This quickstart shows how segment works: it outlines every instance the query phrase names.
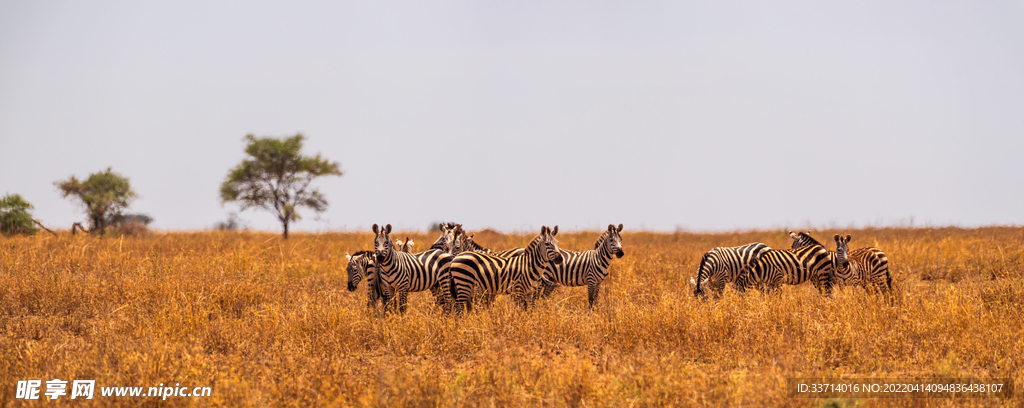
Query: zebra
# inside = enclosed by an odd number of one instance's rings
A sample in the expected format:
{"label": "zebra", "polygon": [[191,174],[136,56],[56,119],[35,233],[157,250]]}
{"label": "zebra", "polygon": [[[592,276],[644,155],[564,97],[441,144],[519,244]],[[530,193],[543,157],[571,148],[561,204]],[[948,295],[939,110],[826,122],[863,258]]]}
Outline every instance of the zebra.
{"label": "zebra", "polygon": [[468,251],[479,252],[489,254],[494,254],[494,252],[480,245],[473,240],[473,235],[467,233],[462,228],[461,224],[456,224],[456,228],[453,237],[452,249],[451,254],[457,255],[463,252],[470,252]]}
{"label": "zebra", "polygon": [[449,223],[440,223],[439,228],[442,235],[427,249],[437,249],[446,252],[451,253],[455,230],[456,226],[461,226],[461,224]]}
{"label": "zebra", "polygon": [[836,264],[836,276],[852,276],[852,283],[858,283],[867,291],[876,290],[883,293],[892,293],[892,281],[888,266],[888,259],[884,252],[874,247],[868,247],[850,250],[848,244],[852,238],[850,234],[844,237],[835,234],[837,259],[843,262]]}
{"label": "zebra", "polygon": [[407,253],[411,253],[414,243],[414,241],[407,236],[404,242],[400,240],[395,241],[395,249],[399,251]]}
{"label": "zebra", "polygon": [[[846,259],[840,259],[839,255],[836,251],[832,251],[825,248],[828,253],[829,261],[833,267],[835,283],[838,285],[854,285],[859,284],[859,280],[854,271],[850,268]],[[805,232],[790,232],[789,234],[793,241],[790,248],[795,249],[803,246],[814,245],[826,247],[811,236],[809,231]]]}
{"label": "zebra", "polygon": [[377,272],[374,260],[374,252],[363,250],[351,255],[346,254],[347,264],[346,270],[348,274],[348,291],[356,291],[361,280],[365,277],[368,288],[368,300],[367,307],[372,309],[376,308],[376,304],[378,300],[383,299],[386,305],[393,296],[389,288],[381,288],[381,292],[377,290]]}
{"label": "zebra", "polygon": [[[892,282],[888,266],[888,259],[884,252],[878,248],[870,247],[861,248],[850,251],[848,245],[852,237],[847,234],[845,238],[837,234],[834,238],[837,250],[828,252],[835,258],[833,264],[835,268],[835,275],[837,283],[844,285],[859,285],[866,290],[871,290],[868,285],[872,285],[878,290],[883,292],[892,290]],[[792,245],[796,247],[806,245],[821,245],[817,240],[810,236],[810,232],[798,232],[790,234],[794,241]]]}
{"label": "zebra", "polygon": [[547,264],[544,278],[542,291],[538,291],[539,296],[548,297],[558,285],[569,286],[587,286],[589,307],[592,309],[597,300],[601,284],[608,277],[608,268],[613,256],[620,259],[624,254],[620,233],[624,227],[621,223],[617,227],[610,224],[607,230],[602,233],[595,243],[595,249],[581,252],[560,249],[563,260],[560,264]]}
{"label": "zebra", "polygon": [[[376,234],[374,244],[377,270],[378,274],[378,287],[382,291],[390,290],[397,299],[397,307],[402,314],[406,311],[408,293],[426,290],[430,290],[435,298],[435,302],[447,311],[449,307],[447,300],[449,285],[448,268],[453,256],[439,249],[432,249],[414,254],[407,253],[394,250],[389,235],[393,229],[389,223],[383,229],[374,223],[372,230]],[[388,307],[385,303],[385,312]]]}
{"label": "zebra", "polygon": [[541,283],[546,264],[550,262],[559,263],[563,260],[556,237],[558,230],[557,226],[551,229],[544,225],[539,235],[530,242],[521,255],[504,257],[476,252],[465,252],[458,255],[451,261],[450,272],[452,283],[451,291],[457,314],[463,310],[472,311],[472,293],[475,286],[480,286],[486,294],[506,293],[512,295],[515,302],[525,310],[528,306],[528,302]]}
{"label": "zebra", "polygon": [[703,255],[695,278],[691,277],[690,282],[694,290],[694,296],[706,300],[709,288],[714,297],[719,298],[727,283],[735,283],[737,278],[744,267],[750,266],[758,260],[762,254],[772,248],[760,242],[756,242],[740,246],[732,247],[717,247],[710,250]]}
{"label": "zebra", "polygon": [[[473,240],[473,235],[466,233],[461,224],[456,224],[453,241],[451,254],[458,255],[464,252],[477,252],[506,258],[513,256],[521,255],[525,249],[521,248],[514,248],[498,252],[495,252],[480,245]],[[478,285],[473,287],[472,296],[474,303],[478,301],[488,306],[494,302],[496,294],[485,291],[482,286]],[[551,284],[548,280],[542,278],[545,284]]]}
{"label": "zebra", "polygon": [[762,252],[758,260],[744,267],[737,278],[735,285],[741,292],[751,287],[757,287],[763,292],[777,292],[781,284],[797,285],[806,281],[811,280],[820,293],[830,296],[834,279],[834,270],[827,250],[819,245],[808,245],[793,249],[772,249]]}

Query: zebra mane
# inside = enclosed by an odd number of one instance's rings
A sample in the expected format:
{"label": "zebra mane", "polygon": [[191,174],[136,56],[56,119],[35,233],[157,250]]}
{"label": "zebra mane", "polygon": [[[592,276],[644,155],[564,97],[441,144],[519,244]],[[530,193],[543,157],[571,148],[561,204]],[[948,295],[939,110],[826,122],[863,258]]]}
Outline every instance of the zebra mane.
{"label": "zebra mane", "polygon": [[465,235],[465,241],[472,250],[477,251],[483,251],[490,252],[490,250],[484,247],[473,240],[473,235]]}
{"label": "zebra mane", "polygon": [[609,231],[605,230],[599,237],[595,243],[594,249],[599,249],[604,242],[608,239],[609,235]]}
{"label": "zebra mane", "polygon": [[824,247],[821,243],[814,238],[810,236],[809,232],[791,232],[790,235],[794,240],[793,249],[804,246],[811,245],[816,245]]}
{"label": "zebra mane", "polygon": [[363,250],[356,252],[350,256],[354,257],[352,258],[362,255],[372,255],[373,253],[373,251],[366,250]]}

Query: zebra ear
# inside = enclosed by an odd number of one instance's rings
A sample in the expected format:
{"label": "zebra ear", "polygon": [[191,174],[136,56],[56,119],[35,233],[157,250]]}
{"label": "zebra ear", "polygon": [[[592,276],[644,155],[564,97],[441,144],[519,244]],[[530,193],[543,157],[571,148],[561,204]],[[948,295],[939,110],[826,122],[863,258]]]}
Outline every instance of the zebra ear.
{"label": "zebra ear", "polygon": [[852,238],[852,236],[848,234],[846,237],[846,241],[849,242]]}
{"label": "zebra ear", "polygon": [[797,234],[793,232],[789,232],[789,236],[793,239],[795,240],[798,239],[798,238]]}
{"label": "zebra ear", "polygon": [[351,260],[351,256],[350,254],[346,254],[345,256],[347,261],[348,259],[349,261]]}
{"label": "zebra ear", "polygon": [[695,287],[697,286],[696,281],[694,277],[690,277],[690,281],[691,286]]}
{"label": "zebra ear", "polygon": [[544,234],[548,232],[548,227],[542,225],[541,234]]}
{"label": "zebra ear", "polygon": [[556,224],[552,230],[551,229],[551,234],[552,236],[557,235],[558,230],[558,226]]}
{"label": "zebra ear", "polygon": [[836,234],[834,236],[834,240],[838,243],[839,243],[841,238],[840,235]]}
{"label": "zebra ear", "polygon": [[372,229],[372,231],[376,234],[380,233],[379,232],[379,228],[377,224],[373,224]]}
{"label": "zebra ear", "polygon": [[623,224],[620,223],[617,228],[616,231],[617,232],[621,232],[623,229]]}
{"label": "zebra ear", "polygon": [[390,234],[392,230],[392,228],[391,224],[387,224],[385,227],[385,234]]}

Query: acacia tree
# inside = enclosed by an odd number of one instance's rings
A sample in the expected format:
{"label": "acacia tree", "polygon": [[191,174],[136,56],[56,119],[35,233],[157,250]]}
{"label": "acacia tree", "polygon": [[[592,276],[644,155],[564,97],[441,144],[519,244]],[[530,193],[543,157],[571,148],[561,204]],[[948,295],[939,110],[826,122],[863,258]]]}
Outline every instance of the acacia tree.
{"label": "acacia tree", "polygon": [[0,201],[0,231],[3,235],[26,234],[30,235],[35,234],[37,230],[30,212],[33,206],[17,194],[6,194]]}
{"label": "acacia tree", "polygon": [[76,197],[84,206],[86,214],[89,220],[89,233],[103,235],[108,227],[124,217],[123,212],[138,196],[132,189],[128,178],[114,172],[109,166],[105,171],[91,174],[85,181],[81,181],[72,175],[68,180],[54,182],[61,192],[64,199],[70,196]]}
{"label": "acacia tree", "polygon": [[300,154],[305,137],[301,134],[281,139],[269,137],[256,137],[249,133],[244,139],[247,143],[245,153],[249,156],[229,172],[220,189],[222,204],[229,202],[239,202],[243,211],[250,208],[263,209],[273,213],[282,224],[284,240],[288,238],[289,223],[302,219],[297,212],[298,207],[307,207],[318,213],[325,211],[328,204],[323,195],[315,188],[309,187],[314,178],[322,176],[342,176],[339,163],[322,158],[319,153],[311,157]]}

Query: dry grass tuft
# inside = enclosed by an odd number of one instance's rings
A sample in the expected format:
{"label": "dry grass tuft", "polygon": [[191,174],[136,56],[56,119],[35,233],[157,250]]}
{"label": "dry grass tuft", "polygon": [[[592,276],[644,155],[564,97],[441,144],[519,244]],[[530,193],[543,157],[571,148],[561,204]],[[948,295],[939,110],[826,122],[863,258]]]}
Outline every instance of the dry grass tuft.
{"label": "dry grass tuft", "polygon": [[[788,248],[791,239],[782,231],[693,234],[623,233],[626,257],[614,261],[596,310],[588,311],[584,288],[564,288],[526,313],[503,297],[492,307],[455,320],[435,309],[427,293],[411,295],[409,314],[382,318],[365,307],[365,286],[352,293],[345,289],[344,255],[371,246],[372,234],[296,234],[286,242],[273,234],[241,232],[151,233],[137,237],[105,238],[65,235],[0,238],[0,356],[0,405],[11,405],[18,379],[95,379],[98,386],[154,386],[163,383],[214,387],[208,399],[169,398],[165,403],[210,405],[565,406],[820,405],[831,404],[904,405],[908,404],[997,406],[1021,404],[1021,400],[902,400],[822,401],[787,398],[786,377],[897,377],[920,375],[951,377],[1011,377],[1021,390],[1024,364],[1024,228],[897,228],[815,232],[821,238],[840,232],[853,234],[852,248],[875,245],[888,253],[896,287],[893,297],[870,295],[858,288],[843,288],[832,299],[821,298],[811,286],[784,287],[781,296],[738,295],[729,288],[720,301],[695,301],[688,283],[704,250],[759,241],[776,248]],[[485,234],[476,240],[496,250],[525,244],[533,236]],[[561,247],[590,250],[598,233],[561,233]],[[93,405],[139,405],[153,398],[97,398]],[[418,242],[432,242],[435,237],[409,233]]]}

